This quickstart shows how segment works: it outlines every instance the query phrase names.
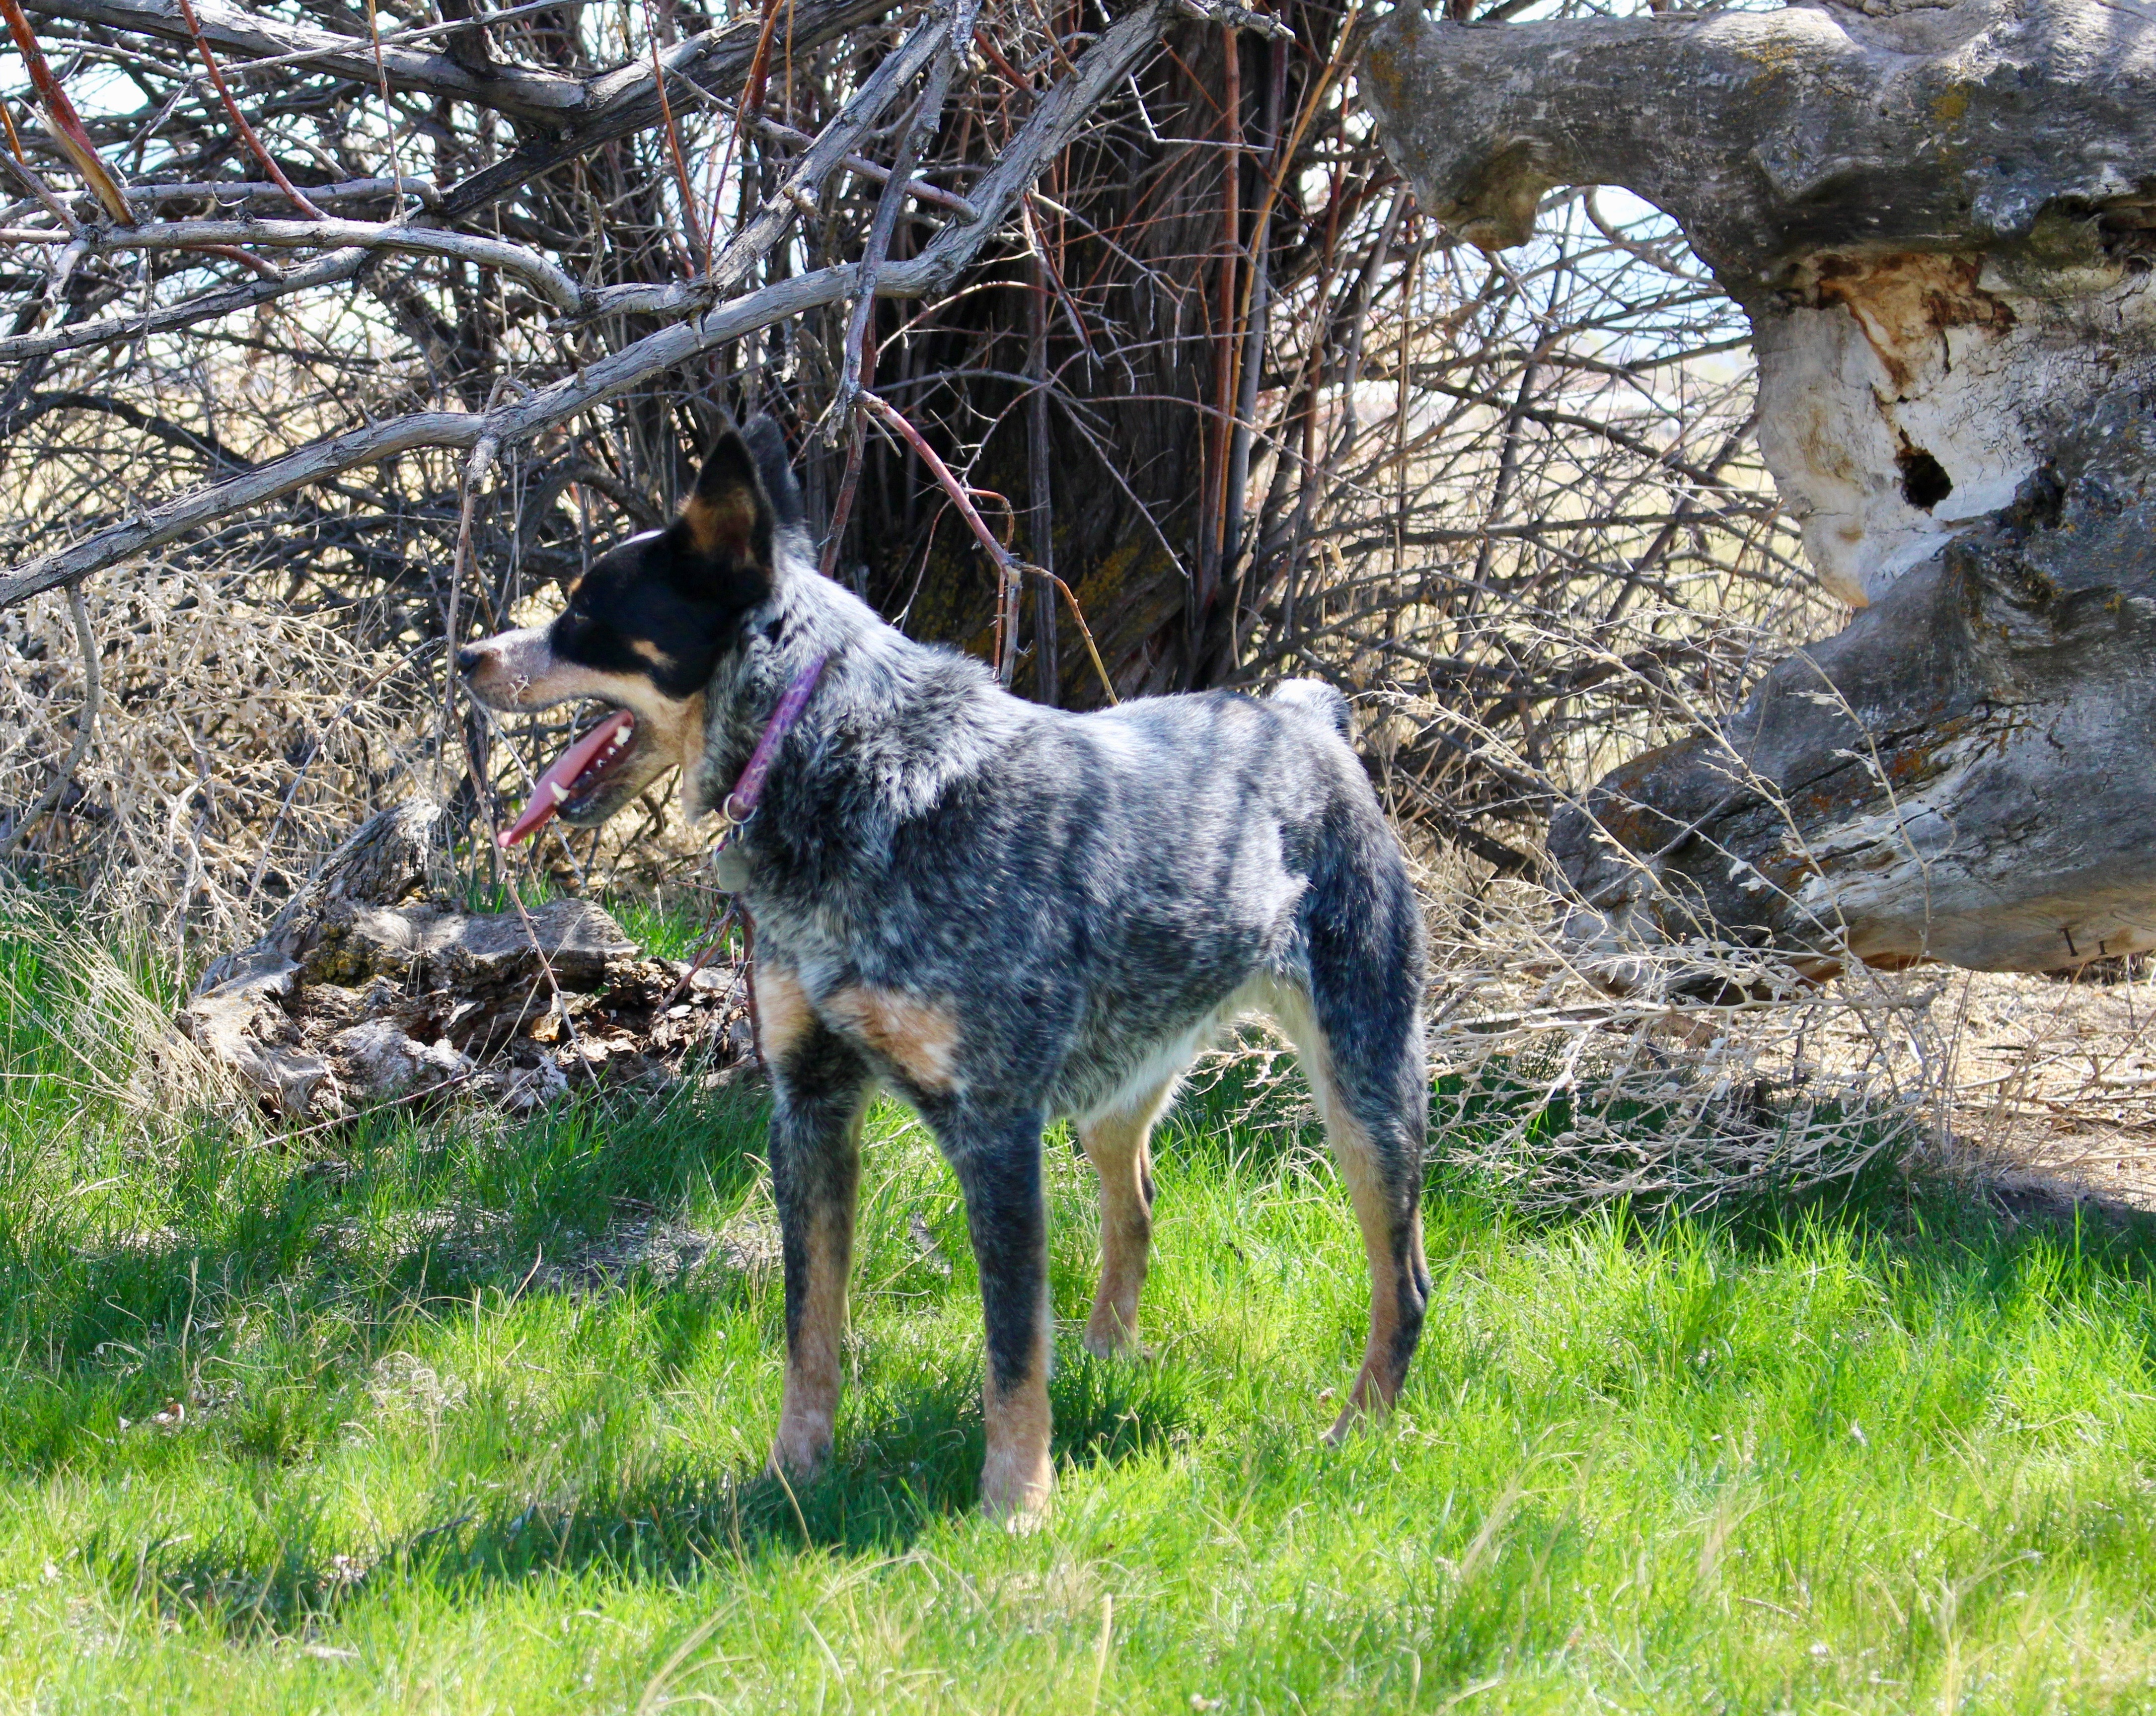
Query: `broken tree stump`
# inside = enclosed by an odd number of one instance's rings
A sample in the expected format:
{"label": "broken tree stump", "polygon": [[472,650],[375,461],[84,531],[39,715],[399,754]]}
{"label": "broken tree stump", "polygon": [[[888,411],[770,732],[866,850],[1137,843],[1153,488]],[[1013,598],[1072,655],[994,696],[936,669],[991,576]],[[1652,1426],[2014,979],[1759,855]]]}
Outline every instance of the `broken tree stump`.
{"label": "broken tree stump", "polygon": [[2156,601],[2148,492],[2156,374],[2156,14],[2083,0],[1876,3],[1486,26],[1442,23],[1403,5],[1374,31],[1362,75],[1389,150],[1433,215],[1486,249],[1525,243],[1540,196],[1558,184],[1620,184],[1668,213],[1751,320],[1759,371],[1759,442],[1823,586],[1859,611],[1850,629],[1784,662],[1722,730],[1633,760],[1553,821],[1549,848],[1574,900],[1564,928],[1575,957],[1614,986],[1636,986],[1686,945],[1724,982],[1732,946],[1819,977],[1855,959],[1891,966],[1933,958],[1984,970],[2050,969],[2156,946],[2156,742],[2150,648]]}

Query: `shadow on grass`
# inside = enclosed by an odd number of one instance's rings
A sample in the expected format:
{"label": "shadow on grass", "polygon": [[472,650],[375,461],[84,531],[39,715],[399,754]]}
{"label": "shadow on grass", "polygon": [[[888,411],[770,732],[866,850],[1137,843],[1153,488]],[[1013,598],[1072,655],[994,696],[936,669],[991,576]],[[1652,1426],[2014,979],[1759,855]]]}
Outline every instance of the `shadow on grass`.
{"label": "shadow on grass", "polygon": [[[678,1462],[624,1478],[603,1478],[516,1507],[506,1503],[449,1517],[368,1555],[330,1543],[316,1517],[303,1514],[270,1523],[260,1536],[200,1544],[173,1540],[129,1544],[94,1535],[84,1550],[85,1563],[121,1602],[148,1601],[162,1615],[239,1637],[290,1635],[329,1619],[348,1600],[388,1586],[424,1585],[455,1597],[547,1575],[601,1571],[611,1577],[677,1585],[806,1550],[901,1553],[931,1522],[973,1510],[984,1447],[977,1383],[953,1376],[897,1391],[865,1390],[848,1416],[861,1427],[844,1437],[831,1468],[811,1482],[788,1483],[744,1461],[713,1471]],[[1155,1367],[1112,1364],[1080,1355],[1060,1362],[1050,1388],[1057,1464],[1081,1468],[1122,1462],[1199,1434],[1197,1412],[1173,1380]]]}
{"label": "shadow on grass", "polygon": [[316,1153],[302,1156],[209,1119],[188,1124],[162,1170],[167,1192],[155,1226],[59,1227],[37,1201],[0,1200],[0,1333],[59,1367],[77,1366],[116,1342],[139,1355],[218,1300],[279,1288],[305,1301],[362,1302],[378,1317],[436,1299],[516,1287],[537,1254],[557,1255],[576,1240],[600,1233],[627,1208],[663,1212],[702,1187],[722,1201],[744,1191],[757,1171],[763,1124],[758,1100],[731,1092],[654,1107],[592,1099],[514,1126],[455,1109],[419,1119],[388,1115],[307,1140]]}

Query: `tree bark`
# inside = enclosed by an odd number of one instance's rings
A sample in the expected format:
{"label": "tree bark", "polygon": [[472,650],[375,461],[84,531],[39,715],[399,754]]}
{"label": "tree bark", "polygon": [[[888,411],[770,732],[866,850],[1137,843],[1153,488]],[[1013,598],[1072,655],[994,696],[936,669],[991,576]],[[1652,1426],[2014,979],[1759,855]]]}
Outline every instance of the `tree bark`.
{"label": "tree bark", "polygon": [[[994,519],[1024,518],[1015,546],[1055,569],[1076,596],[1119,698],[1176,691],[1209,683],[1207,641],[1219,606],[1202,574],[1204,524],[1220,515],[1216,442],[1223,213],[1231,177],[1255,178],[1249,166],[1217,147],[1228,54],[1258,54],[1214,26],[1183,25],[1168,36],[1173,51],[1136,79],[1150,123],[1171,145],[1122,136],[1075,150],[1033,213],[1046,265],[1018,264],[1004,284],[951,307],[903,358],[908,406],[929,420],[999,425],[969,464],[969,480],[1009,504]],[[925,636],[953,639],[986,656],[995,633],[998,592],[993,567],[951,517],[931,535],[896,453],[871,446],[864,492],[880,498],[859,511],[852,557],[865,564],[870,597]],[[1068,612],[1044,629],[1037,607],[1019,688],[1041,700],[1089,708],[1108,697],[1087,652],[1060,639]],[[1045,289],[1050,298],[1037,351],[1052,387],[1038,440],[1027,388],[979,381],[968,372],[985,345],[998,371],[1016,378],[1035,361],[1032,300]],[[1050,497],[1045,510],[1031,505],[1037,481]],[[1048,659],[1056,663],[1053,687],[1040,673]],[[886,311],[886,336],[900,321]]]}
{"label": "tree bark", "polygon": [[1893,966],[1932,957],[1981,969],[2048,969],[2156,945],[2156,793],[2150,747],[2156,581],[2147,496],[2156,362],[2156,15],[2085,0],[1964,0],[1958,6],[1794,7],[1784,11],[1481,27],[1440,23],[1404,7],[1375,32],[1363,80],[1389,149],[1431,213],[1488,249],[1524,243],[1542,193],[1558,183],[1621,184],[1670,213],[1751,320],[1760,374],[1759,442],[1823,586],[1861,612],[1849,630],[1783,663],[1722,730],[1633,761],[1552,823],[1551,853],[1578,897],[1568,934],[1606,981],[1635,984],[1671,942],[1723,943],[1781,954],[1815,976],[1852,958]]}

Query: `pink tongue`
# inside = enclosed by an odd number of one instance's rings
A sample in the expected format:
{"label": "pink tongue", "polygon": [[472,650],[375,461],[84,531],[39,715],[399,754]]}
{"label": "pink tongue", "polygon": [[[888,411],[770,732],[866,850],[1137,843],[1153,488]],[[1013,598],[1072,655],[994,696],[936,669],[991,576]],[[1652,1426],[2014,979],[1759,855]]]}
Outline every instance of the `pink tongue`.
{"label": "pink tongue", "polygon": [[615,737],[633,729],[635,719],[628,709],[619,709],[565,750],[541,776],[532,794],[512,825],[496,837],[499,847],[505,850],[532,834],[556,815],[562,802],[572,796],[573,785]]}

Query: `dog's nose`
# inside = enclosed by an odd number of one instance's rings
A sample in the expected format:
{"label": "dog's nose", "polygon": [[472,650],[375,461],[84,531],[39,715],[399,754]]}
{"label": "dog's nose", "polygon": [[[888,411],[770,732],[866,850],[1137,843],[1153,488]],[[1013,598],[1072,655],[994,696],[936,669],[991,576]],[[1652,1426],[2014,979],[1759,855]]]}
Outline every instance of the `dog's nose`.
{"label": "dog's nose", "polygon": [[459,672],[468,675],[476,670],[485,658],[482,651],[475,648],[468,646],[459,648],[455,658],[455,663]]}

